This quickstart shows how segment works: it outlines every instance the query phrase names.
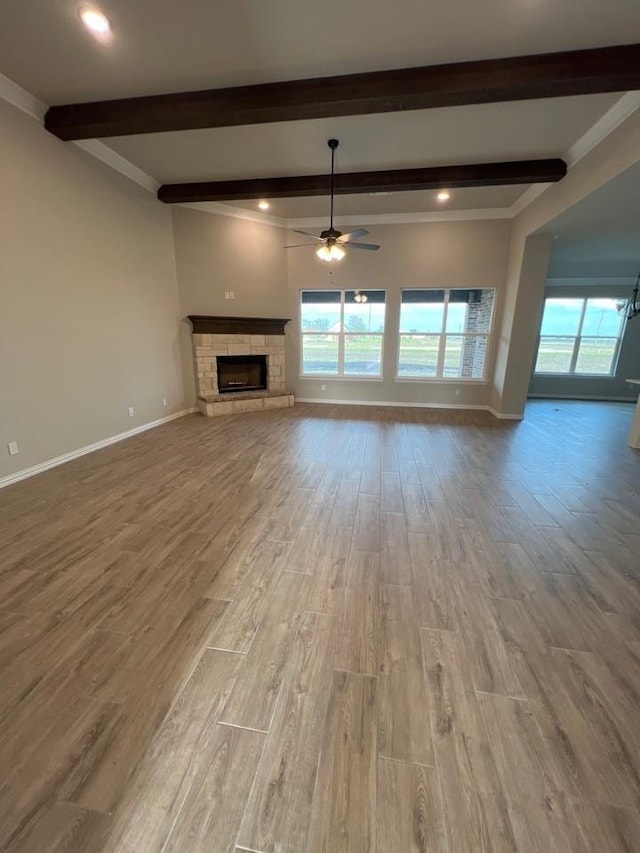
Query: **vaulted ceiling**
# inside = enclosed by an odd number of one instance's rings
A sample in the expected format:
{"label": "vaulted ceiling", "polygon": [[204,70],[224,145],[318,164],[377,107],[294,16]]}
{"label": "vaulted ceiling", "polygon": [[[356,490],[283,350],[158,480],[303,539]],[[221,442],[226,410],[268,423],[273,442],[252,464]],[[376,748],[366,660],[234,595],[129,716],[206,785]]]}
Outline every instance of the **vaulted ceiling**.
{"label": "vaulted ceiling", "polygon": [[[315,4],[298,0],[238,0],[220,3],[209,0],[103,0],[96,5],[111,19],[112,38],[100,43],[79,22],[79,3],[68,0],[4,0],[0,5],[0,71],[48,105],[133,97],[451,63],[629,44],[640,41],[640,4],[635,0],[562,0],[452,0],[438,4],[409,0],[387,3],[358,0],[328,0]],[[566,157],[578,141],[618,103],[623,91],[593,90],[598,93],[402,111],[108,137],[103,144],[161,183],[224,180],[326,174],[329,160],[326,141],[331,135],[340,139],[336,163],[339,173]],[[443,210],[432,189],[387,195],[351,194],[338,197],[335,210],[339,216],[414,214]],[[529,184],[455,189],[445,209],[504,211],[519,201]],[[326,197],[272,199],[269,216],[310,221],[327,213]],[[256,199],[226,201],[225,204],[256,212]]]}

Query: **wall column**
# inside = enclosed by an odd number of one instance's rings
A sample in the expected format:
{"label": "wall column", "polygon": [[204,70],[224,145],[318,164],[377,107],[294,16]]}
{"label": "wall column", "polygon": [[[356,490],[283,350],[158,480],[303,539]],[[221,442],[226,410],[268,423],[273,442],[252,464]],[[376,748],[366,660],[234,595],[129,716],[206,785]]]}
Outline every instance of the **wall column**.
{"label": "wall column", "polygon": [[512,241],[506,291],[500,327],[500,334],[491,399],[492,408],[501,416],[523,416],[531,374],[534,363],[552,242],[552,234],[539,234],[527,236],[514,229]]}

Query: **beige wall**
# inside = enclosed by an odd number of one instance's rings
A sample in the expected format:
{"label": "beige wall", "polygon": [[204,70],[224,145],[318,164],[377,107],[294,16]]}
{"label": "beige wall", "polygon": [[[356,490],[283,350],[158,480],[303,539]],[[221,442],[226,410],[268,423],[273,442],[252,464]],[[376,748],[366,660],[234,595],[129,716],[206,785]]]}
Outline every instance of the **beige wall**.
{"label": "beige wall", "polygon": [[[181,207],[173,207],[173,218],[176,261],[182,318],[192,313],[226,316],[287,317],[286,260],[285,246],[287,232],[281,228]],[[187,396],[192,406],[195,399],[195,385],[191,360],[190,323],[183,319],[181,326],[181,347],[186,368],[185,385]],[[225,300],[225,291],[234,291],[235,300]]]}
{"label": "beige wall", "polygon": [[[339,264],[329,265],[317,259],[312,247],[288,250],[289,316],[293,318],[287,333],[289,384],[299,398],[326,399],[428,404],[485,405],[490,401],[488,384],[453,381],[395,381],[401,288],[409,287],[497,287],[499,304],[505,283],[511,224],[509,220],[484,221],[427,223],[404,225],[371,226],[368,241],[380,243],[382,247],[377,253],[353,250]],[[299,291],[303,289],[323,289],[332,287],[345,289],[378,288],[387,290],[387,309],[383,364],[383,380],[300,379],[299,320]],[[493,356],[490,352],[488,372],[491,376]]]}
{"label": "beige wall", "polygon": [[[34,120],[0,101],[0,211],[2,248],[0,252],[0,478],[185,408],[178,339],[179,313],[170,212],[149,194],[80,151],[46,133]],[[7,442],[18,441],[21,454],[12,457],[7,454]],[[134,406],[135,417],[128,417],[128,406]]]}

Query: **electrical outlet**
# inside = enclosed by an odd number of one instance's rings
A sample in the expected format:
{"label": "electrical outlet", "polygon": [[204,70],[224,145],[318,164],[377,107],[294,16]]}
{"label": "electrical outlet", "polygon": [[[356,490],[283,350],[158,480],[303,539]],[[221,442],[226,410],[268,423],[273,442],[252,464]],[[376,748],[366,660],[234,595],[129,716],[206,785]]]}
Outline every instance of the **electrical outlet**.
{"label": "electrical outlet", "polygon": [[134,409],[133,407],[129,407],[128,409],[128,413],[129,417],[133,417],[134,415]]}
{"label": "electrical outlet", "polygon": [[456,388],[455,390],[455,394],[456,396],[460,396],[460,388]]}
{"label": "electrical outlet", "polygon": [[321,385],[321,390],[324,391],[326,391],[326,385],[324,384]]}
{"label": "electrical outlet", "polygon": [[229,294],[229,298],[232,300],[236,299],[235,298],[235,293],[234,291],[230,291]]}
{"label": "electrical outlet", "polygon": [[13,456],[18,454],[19,452],[19,447],[17,442],[13,441],[9,442],[7,446],[9,455]]}
{"label": "electrical outlet", "polygon": [[165,397],[163,397],[163,406],[166,407],[167,405],[167,398]]}
{"label": "electrical outlet", "polygon": [[230,295],[229,291],[225,291],[224,294],[225,301],[230,299]]}

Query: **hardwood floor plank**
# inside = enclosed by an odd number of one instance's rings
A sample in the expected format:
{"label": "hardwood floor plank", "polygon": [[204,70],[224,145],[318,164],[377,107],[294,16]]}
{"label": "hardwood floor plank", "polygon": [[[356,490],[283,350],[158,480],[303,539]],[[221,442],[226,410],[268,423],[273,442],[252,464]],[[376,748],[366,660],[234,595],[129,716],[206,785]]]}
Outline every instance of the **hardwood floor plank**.
{"label": "hardwood floor plank", "polygon": [[118,706],[109,723],[96,731],[95,740],[82,756],[74,771],[68,775],[61,789],[61,797],[89,809],[110,812],[120,800],[127,783],[165,717],[174,695],[182,690],[204,646],[206,637],[219,606],[216,602],[198,599],[175,632],[167,636],[147,661],[147,675],[139,680],[137,687],[123,704]]}
{"label": "hardwood floor plank", "polygon": [[353,527],[355,523],[358,506],[358,496],[359,480],[356,481],[343,478],[340,483],[332,509],[331,521],[332,525]]}
{"label": "hardwood floor plank", "polygon": [[610,853],[633,853],[637,848],[640,837],[640,818],[637,813],[623,809],[591,802],[578,801],[574,803],[574,808],[582,838],[583,848],[588,853],[599,853],[603,851]]}
{"label": "hardwood floor plank", "polygon": [[382,604],[380,665],[378,679],[378,751],[380,756],[433,766],[434,762],[428,707],[426,699],[419,632],[413,611],[411,588],[399,586],[382,586]]}
{"label": "hardwood floor plank", "polygon": [[507,806],[474,691],[465,651],[458,634],[421,629],[421,636],[436,761],[441,789],[450,850],[462,853],[500,853],[517,850]]}
{"label": "hardwood floor plank", "polygon": [[382,532],[381,569],[384,582],[396,584],[411,585],[411,560],[405,518],[403,513],[382,512]]}
{"label": "hardwood floor plank", "polygon": [[577,823],[567,798],[551,784],[546,768],[546,749],[528,702],[479,693],[478,700],[487,729],[492,752],[503,786],[504,795],[509,805],[509,812],[518,849],[541,851],[575,851],[575,840],[579,837]]}
{"label": "hardwood floor plank", "polygon": [[309,596],[311,577],[303,574],[283,573],[278,580],[274,593],[265,612],[264,618],[244,664],[243,677],[236,682],[219,718],[225,723],[266,732],[270,726],[286,669],[292,653],[292,645],[300,615]]}
{"label": "hardwood floor plank", "polygon": [[404,510],[404,506],[400,476],[395,468],[390,471],[383,471],[381,475],[381,480],[382,496],[381,507],[384,512],[391,512],[402,513]]}
{"label": "hardwood floor plank", "polygon": [[358,500],[358,508],[354,528],[354,532],[352,545],[355,550],[373,552],[380,551],[381,543],[380,518],[381,520],[380,499],[377,495],[360,494]]}
{"label": "hardwood floor plank", "polygon": [[314,567],[314,572],[311,577],[310,589],[305,609],[313,612],[328,613],[336,613],[342,605],[346,580],[346,566],[351,550],[353,531],[351,527],[338,527],[332,529],[330,534],[325,540],[325,548]]}
{"label": "hardwood floor plank", "polygon": [[524,697],[523,690],[511,664],[506,646],[500,634],[490,607],[478,589],[471,584],[454,583],[456,614],[467,655],[475,689],[484,692],[512,697]]}
{"label": "hardwood floor plank", "polygon": [[284,680],[281,696],[246,807],[237,842],[242,847],[267,853],[282,853],[303,850],[307,839],[318,762],[324,739],[324,727],[331,686],[330,647],[331,617],[306,613],[297,625],[289,664]]}
{"label": "hardwood floor plank", "polygon": [[54,802],[45,807],[32,824],[22,833],[14,837],[10,843],[2,848],[7,853],[75,853],[82,850],[100,849],[108,831],[110,819],[107,815],[82,809],[72,803]]}
{"label": "hardwood floor plank", "polygon": [[411,583],[413,591],[413,601],[417,624],[421,627],[450,630],[456,626],[453,584],[458,572],[455,564],[434,556],[437,549],[432,536],[410,533],[408,537],[411,566]]}
{"label": "hardwood floor plank", "polygon": [[570,649],[596,651],[604,622],[604,616],[598,608],[596,602],[589,594],[588,590],[578,577],[561,574],[541,573],[540,578],[540,587],[531,597],[531,608],[535,609],[537,622],[548,646]]}
{"label": "hardwood floor plank", "polygon": [[218,725],[208,751],[208,761],[200,766],[198,775],[182,805],[167,841],[162,849],[163,853],[182,853],[187,850],[194,853],[209,853],[214,850],[224,853],[232,853],[241,821],[244,804],[249,795],[265,738],[262,733],[226,726]]}
{"label": "hardwood floor plank", "polygon": [[323,853],[340,853],[344,851],[370,853],[376,849],[376,711],[376,678],[336,670],[333,675],[323,748],[317,774],[308,844],[309,849]]}
{"label": "hardwood floor plank", "polygon": [[286,565],[286,556],[290,547],[284,543],[265,542],[250,563],[250,571],[242,580],[240,590],[209,636],[207,644],[209,648],[246,653],[250,648],[263,620],[269,600],[277,584],[281,571]]}
{"label": "hardwood floor plank", "polygon": [[378,853],[395,853],[399,851],[406,853],[449,853],[444,823],[442,803],[435,769],[380,758],[378,762],[377,815]]}
{"label": "hardwood floor plank", "polygon": [[[593,653],[553,649],[550,653],[558,678],[575,709],[568,719],[568,729],[582,735],[582,753],[591,756],[592,764],[591,773],[596,770],[595,759],[606,756],[606,760],[598,761],[599,781],[605,784],[609,794],[607,801],[640,810],[640,713],[637,693],[628,694],[621,690],[614,679]],[[592,748],[595,741],[600,745],[597,751]],[[564,707],[568,710],[570,706],[565,702]]]}
{"label": "hardwood floor plank", "polygon": [[187,683],[177,696],[163,721],[156,731],[127,788],[127,797],[114,812],[106,851],[133,850],[163,850],[185,803],[198,788],[225,734],[219,731],[216,721],[238,673],[245,663],[243,656],[206,649]]}
{"label": "hardwood floor plank", "polygon": [[434,525],[430,509],[426,499],[421,485],[402,481],[402,487],[403,499],[405,511],[406,525],[408,531],[412,533],[434,533]]}
{"label": "hardwood floor plank", "polygon": [[334,663],[335,668],[374,676],[378,674],[380,650],[380,554],[362,551],[353,551],[348,561],[346,569],[346,583],[343,593],[343,601],[336,617]]}

